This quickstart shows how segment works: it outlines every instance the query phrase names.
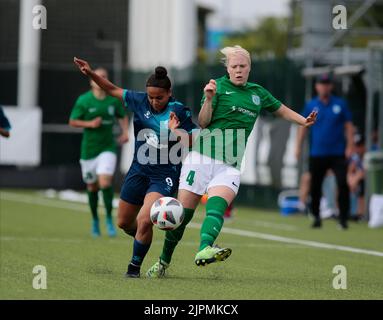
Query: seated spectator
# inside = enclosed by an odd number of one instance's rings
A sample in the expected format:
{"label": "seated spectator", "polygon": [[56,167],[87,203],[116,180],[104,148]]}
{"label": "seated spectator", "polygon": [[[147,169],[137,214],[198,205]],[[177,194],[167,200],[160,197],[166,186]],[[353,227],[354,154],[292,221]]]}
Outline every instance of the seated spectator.
{"label": "seated spectator", "polygon": [[365,142],[363,136],[359,134],[355,134],[355,153],[351,157],[348,168],[347,179],[348,184],[350,189],[351,197],[356,200],[356,205],[352,206],[352,216],[354,220],[358,220],[362,218],[364,213],[364,183],[365,171],[363,165],[363,158],[365,151]]}

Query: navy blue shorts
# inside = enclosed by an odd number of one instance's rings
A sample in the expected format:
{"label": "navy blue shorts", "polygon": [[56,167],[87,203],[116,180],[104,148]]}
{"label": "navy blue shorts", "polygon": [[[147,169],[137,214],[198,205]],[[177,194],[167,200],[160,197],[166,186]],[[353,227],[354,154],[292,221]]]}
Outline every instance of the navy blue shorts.
{"label": "navy blue shorts", "polygon": [[180,172],[180,166],[160,166],[141,165],[134,161],[126,175],[120,194],[121,199],[133,205],[142,205],[146,194],[152,192],[157,192],[165,196],[174,196],[174,195],[178,189]]}

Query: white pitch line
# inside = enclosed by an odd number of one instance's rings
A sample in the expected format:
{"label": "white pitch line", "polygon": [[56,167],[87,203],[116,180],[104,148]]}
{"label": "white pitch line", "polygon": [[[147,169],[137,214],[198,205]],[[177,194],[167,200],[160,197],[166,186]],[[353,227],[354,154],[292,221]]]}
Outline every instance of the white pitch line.
{"label": "white pitch line", "polygon": [[[376,256],[383,257],[383,252],[369,250],[351,247],[331,244],[313,241],[297,239],[273,235],[238,229],[222,227],[222,232],[224,233],[248,237],[261,239],[265,240],[276,241],[285,243],[296,244],[313,247],[326,249],[330,249],[349,252],[371,255]],[[201,224],[191,222],[189,223],[190,227],[199,229],[201,228]]]}
{"label": "white pitch line", "polygon": [[74,210],[76,211],[89,212],[89,208],[86,204],[74,203],[70,203],[54,199],[44,199],[37,196],[33,196],[23,195],[15,193],[5,192],[0,192],[0,200],[4,200],[22,203],[39,205],[43,206],[52,207],[63,209]]}
{"label": "white pitch line", "polygon": [[[4,236],[0,236],[0,241],[12,242],[16,241],[29,242],[48,242],[71,243],[88,243],[96,241],[90,237],[86,239],[82,238],[57,238],[35,237],[26,237]],[[286,247],[286,245],[280,244],[248,243],[237,243],[233,242],[231,243],[225,243],[225,245],[235,247],[259,248],[263,248],[278,247],[276,248]],[[109,239],[105,237],[105,240],[110,243],[126,245],[126,239],[134,240],[126,235],[126,238],[119,238]],[[182,246],[189,246],[193,247],[198,248],[199,244],[197,241],[182,241]],[[151,245],[163,246],[163,241],[161,240],[153,240]],[[287,248],[304,248],[300,245],[288,245]]]}
{"label": "white pitch line", "polygon": [[[272,241],[276,241],[284,243],[297,244],[311,247],[334,250],[356,253],[375,256],[383,257],[383,252],[382,252],[338,245],[306,240],[285,237],[245,230],[223,227],[221,232],[228,234],[237,235],[246,237],[255,238]],[[30,196],[6,192],[0,192],[0,199],[26,203],[66,209],[79,210],[88,212],[88,210],[81,206],[74,204],[65,204],[55,200],[47,200]],[[200,229],[202,224],[190,222],[187,227],[198,229]]]}
{"label": "white pitch line", "polygon": [[275,223],[258,220],[254,221],[249,221],[248,219],[244,221],[246,225],[252,225],[261,227],[277,229],[287,231],[296,231],[300,229],[298,227],[287,224]]}

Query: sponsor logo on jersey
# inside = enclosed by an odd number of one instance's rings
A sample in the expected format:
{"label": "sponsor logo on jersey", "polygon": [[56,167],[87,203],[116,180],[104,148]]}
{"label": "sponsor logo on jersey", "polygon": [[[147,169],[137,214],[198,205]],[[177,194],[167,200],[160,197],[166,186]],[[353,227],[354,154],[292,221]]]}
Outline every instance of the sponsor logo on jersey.
{"label": "sponsor logo on jersey", "polygon": [[339,114],[341,111],[341,107],[338,105],[333,105],[332,110],[334,114]]}
{"label": "sponsor logo on jersey", "polygon": [[252,100],[255,105],[260,105],[260,97],[257,95],[252,95]]}
{"label": "sponsor logo on jersey", "polygon": [[114,106],[113,105],[109,105],[111,106],[108,106],[108,111],[109,115],[114,116],[115,110]]}
{"label": "sponsor logo on jersey", "polygon": [[237,111],[243,114],[245,114],[251,117],[255,118],[257,117],[257,113],[255,112],[253,112],[242,107],[236,106],[232,106],[232,110],[235,111]]}
{"label": "sponsor logo on jersey", "polygon": [[148,119],[149,119],[151,114],[150,111],[148,111],[143,115]]}
{"label": "sponsor logo on jersey", "polygon": [[92,113],[97,111],[97,108],[89,108],[89,112]]}
{"label": "sponsor logo on jersey", "polygon": [[226,91],[225,93],[228,95],[235,93],[234,91]]}

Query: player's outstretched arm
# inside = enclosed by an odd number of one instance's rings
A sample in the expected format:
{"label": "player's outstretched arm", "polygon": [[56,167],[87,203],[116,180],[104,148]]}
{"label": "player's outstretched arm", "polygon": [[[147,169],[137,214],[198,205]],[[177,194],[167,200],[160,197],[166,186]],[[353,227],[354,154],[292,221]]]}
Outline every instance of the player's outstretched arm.
{"label": "player's outstretched arm", "polygon": [[275,112],[276,115],[281,117],[287,120],[298,124],[304,127],[308,127],[312,126],[315,122],[316,121],[317,113],[316,111],[311,112],[307,118],[304,117],[294,111],[283,104],[282,104],[280,108]]}
{"label": "player's outstretched arm", "polygon": [[129,140],[129,120],[128,116],[123,117],[125,118],[119,119],[119,124],[121,128],[122,132],[118,139],[119,144],[121,144],[121,145],[128,142]]}
{"label": "player's outstretched arm", "polygon": [[297,140],[295,154],[296,158],[299,159],[301,154],[301,150],[303,141],[306,134],[307,128],[314,124],[316,120],[317,115],[316,111],[311,112],[307,118],[304,117],[289,108],[283,104],[282,104],[280,108],[275,112],[276,115],[281,117],[289,121],[294,122],[302,126],[298,128]]}
{"label": "player's outstretched arm", "polygon": [[209,82],[204,88],[205,100],[199,113],[198,118],[198,124],[199,124],[201,128],[205,128],[210,124],[213,111],[212,103],[213,101],[213,97],[215,96],[216,92],[216,81],[212,79]]}
{"label": "player's outstretched arm", "polygon": [[121,101],[123,98],[123,89],[115,85],[111,82],[108,80],[96,74],[91,68],[87,61],[74,57],[74,62],[78,67],[82,73],[88,76],[95,82],[109,95],[120,99]]}

